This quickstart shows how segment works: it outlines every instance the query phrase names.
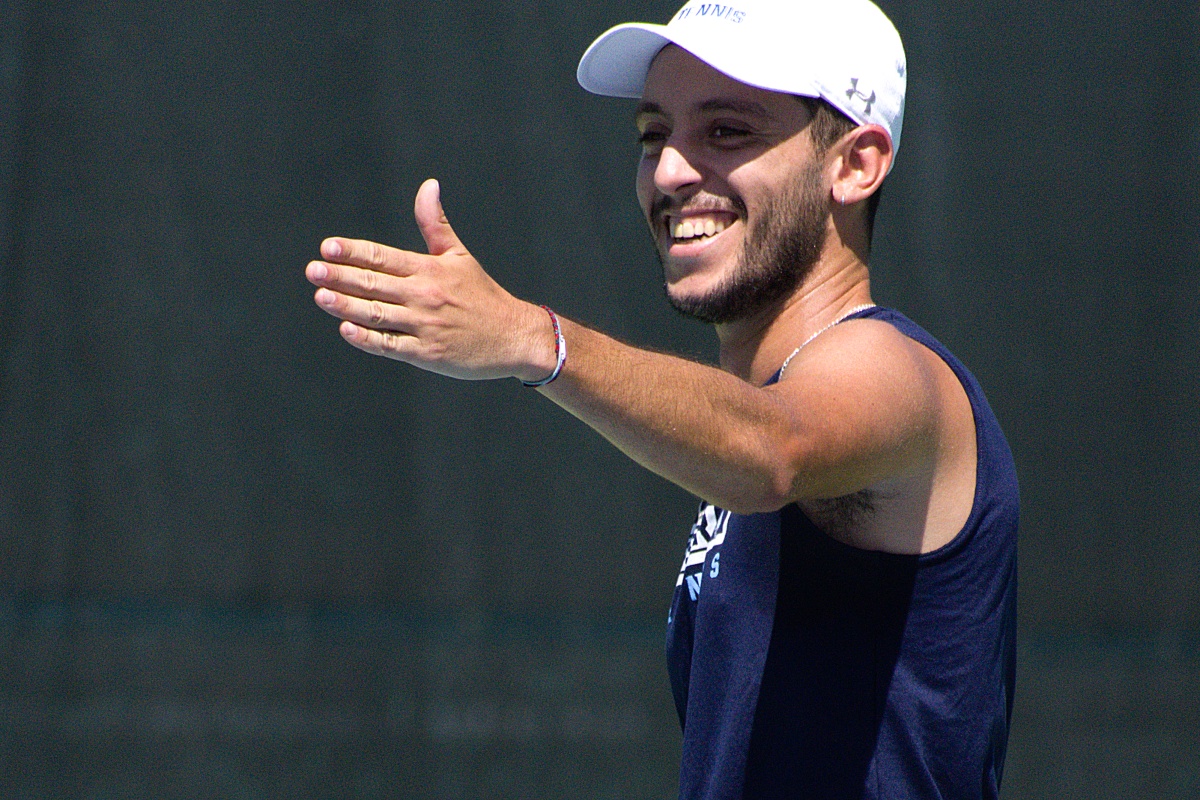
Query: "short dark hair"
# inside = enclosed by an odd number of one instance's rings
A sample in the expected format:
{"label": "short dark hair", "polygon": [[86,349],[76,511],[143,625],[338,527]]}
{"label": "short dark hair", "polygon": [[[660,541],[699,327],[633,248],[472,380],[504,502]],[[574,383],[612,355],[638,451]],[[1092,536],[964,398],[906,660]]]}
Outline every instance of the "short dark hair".
{"label": "short dark hair", "polygon": [[[809,129],[811,138],[816,148],[818,156],[822,156],[846,134],[858,127],[856,123],[821,97],[796,96],[809,112],[810,120]],[[882,191],[882,184],[868,200],[866,221],[867,227],[868,245],[871,241],[876,213]]]}

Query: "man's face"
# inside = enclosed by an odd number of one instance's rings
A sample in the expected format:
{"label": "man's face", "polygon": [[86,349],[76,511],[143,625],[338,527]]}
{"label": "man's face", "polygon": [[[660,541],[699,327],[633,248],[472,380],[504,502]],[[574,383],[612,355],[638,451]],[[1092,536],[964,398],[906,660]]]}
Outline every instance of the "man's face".
{"label": "man's face", "polygon": [[636,120],[644,147],[638,173],[638,196],[663,263],[666,293],[673,306],[683,313],[715,324],[743,319],[783,298],[795,288],[820,255],[829,219],[828,188],[806,128],[810,118],[804,106],[791,96],[750,87],[721,74],[678,47],[668,46],[657,56],[649,72]]}

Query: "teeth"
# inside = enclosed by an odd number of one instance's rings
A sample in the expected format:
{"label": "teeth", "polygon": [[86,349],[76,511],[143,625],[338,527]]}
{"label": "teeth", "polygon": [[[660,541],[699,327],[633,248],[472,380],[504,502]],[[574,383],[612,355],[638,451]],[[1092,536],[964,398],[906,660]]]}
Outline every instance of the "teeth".
{"label": "teeth", "polygon": [[722,219],[709,218],[704,220],[698,219],[676,223],[672,229],[674,239],[689,239],[704,236],[713,236],[724,231],[728,224]]}

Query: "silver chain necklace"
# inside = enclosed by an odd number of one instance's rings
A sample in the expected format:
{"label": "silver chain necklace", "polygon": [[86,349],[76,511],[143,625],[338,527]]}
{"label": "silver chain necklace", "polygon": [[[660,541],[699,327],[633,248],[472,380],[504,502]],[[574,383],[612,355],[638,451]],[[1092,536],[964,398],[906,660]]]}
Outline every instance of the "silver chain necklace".
{"label": "silver chain necklace", "polygon": [[849,317],[862,311],[875,307],[875,303],[868,303],[853,307],[830,323],[814,333],[810,336],[785,359],[780,369],[779,378],[781,381],[785,371],[792,360],[801,350],[820,335]]}

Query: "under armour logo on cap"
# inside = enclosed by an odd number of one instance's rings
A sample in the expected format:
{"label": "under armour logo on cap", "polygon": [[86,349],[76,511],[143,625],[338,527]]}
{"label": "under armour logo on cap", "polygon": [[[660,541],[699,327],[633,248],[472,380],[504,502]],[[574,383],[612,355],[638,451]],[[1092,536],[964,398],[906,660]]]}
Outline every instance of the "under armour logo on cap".
{"label": "under armour logo on cap", "polygon": [[856,97],[864,101],[865,107],[864,114],[870,114],[872,106],[876,101],[876,93],[872,91],[869,97],[858,89],[858,78],[851,78],[851,88],[846,91],[846,96],[849,101]]}

